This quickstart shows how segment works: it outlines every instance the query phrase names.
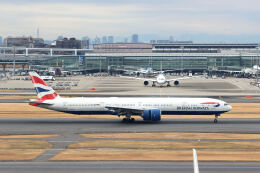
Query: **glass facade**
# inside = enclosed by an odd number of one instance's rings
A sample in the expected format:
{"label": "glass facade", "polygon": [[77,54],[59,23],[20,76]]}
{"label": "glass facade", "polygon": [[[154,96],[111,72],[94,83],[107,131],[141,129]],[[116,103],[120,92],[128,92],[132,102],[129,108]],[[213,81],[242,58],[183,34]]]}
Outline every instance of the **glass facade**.
{"label": "glass facade", "polygon": [[[23,61],[30,65],[43,65],[53,67],[61,67],[65,70],[100,71],[107,71],[110,69],[116,69],[123,66],[135,67],[136,69],[141,68],[146,68],[150,66],[154,69],[157,70],[201,70],[201,71],[205,70],[216,69],[220,70],[237,69],[241,69],[247,67],[252,67],[253,65],[260,64],[260,57],[255,54],[250,56],[242,55],[244,56],[234,55],[223,55],[219,54],[214,56],[210,54],[207,57],[205,54],[193,56],[196,54],[181,54],[177,55],[173,54],[158,54],[154,53],[142,54],[131,54],[127,53],[115,54],[103,54],[90,54],[87,56],[66,56],[52,57],[32,58],[28,58]],[[2,62],[7,62],[7,60],[0,60],[0,64]],[[10,65],[12,62],[10,60]],[[15,62],[19,62],[18,60]]]}

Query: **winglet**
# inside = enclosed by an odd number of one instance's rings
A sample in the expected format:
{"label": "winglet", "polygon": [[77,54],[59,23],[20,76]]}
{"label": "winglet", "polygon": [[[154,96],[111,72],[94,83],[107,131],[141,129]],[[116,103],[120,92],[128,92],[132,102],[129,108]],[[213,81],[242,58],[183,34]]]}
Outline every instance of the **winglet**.
{"label": "winglet", "polygon": [[193,163],[194,173],[199,173],[199,169],[197,155],[196,149],[193,149]]}

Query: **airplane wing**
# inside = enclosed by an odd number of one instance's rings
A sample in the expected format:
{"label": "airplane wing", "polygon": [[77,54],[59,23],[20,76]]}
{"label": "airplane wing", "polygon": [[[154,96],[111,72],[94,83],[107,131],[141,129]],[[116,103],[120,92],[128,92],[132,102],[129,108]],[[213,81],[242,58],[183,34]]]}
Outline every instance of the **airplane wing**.
{"label": "airplane wing", "polygon": [[119,76],[122,77],[132,79],[142,80],[143,81],[147,81],[156,82],[156,79],[140,78],[134,77],[123,76]]}
{"label": "airplane wing", "polygon": [[169,80],[169,82],[173,81],[178,80],[191,79],[191,77],[178,77],[180,78],[168,79],[167,78],[167,83]]}
{"label": "airplane wing", "polygon": [[[167,82],[179,80],[183,80],[195,78],[195,77],[179,77],[181,78],[168,79],[167,78]],[[197,77],[199,76],[195,76]]]}
{"label": "airplane wing", "polygon": [[[129,107],[113,106],[105,106],[105,108],[108,108],[106,109],[111,110],[117,112],[129,112],[133,113],[142,114],[142,112],[147,108],[143,107],[135,107],[137,108]],[[152,109],[154,108],[150,108],[148,109]],[[156,109],[155,107],[154,109]]]}
{"label": "airplane wing", "polygon": [[114,106],[106,106],[104,107],[110,110],[112,110],[116,112],[125,112],[129,111],[133,113],[140,113],[145,109],[141,108],[136,107],[138,108],[127,107],[123,107],[119,106],[120,107]]}

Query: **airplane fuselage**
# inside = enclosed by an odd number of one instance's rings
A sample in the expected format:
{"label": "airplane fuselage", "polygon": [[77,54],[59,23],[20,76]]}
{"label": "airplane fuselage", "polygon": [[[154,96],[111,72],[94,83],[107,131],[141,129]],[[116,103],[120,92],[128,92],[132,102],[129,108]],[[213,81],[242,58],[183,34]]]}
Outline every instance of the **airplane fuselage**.
{"label": "airplane fuselage", "polygon": [[161,114],[167,115],[168,114],[172,115],[176,114],[189,115],[196,115],[200,114],[203,115],[208,115],[219,114],[230,111],[233,108],[225,102],[220,100],[207,98],[152,98],[119,98],[115,97],[93,98],[83,98],[59,98],[52,100],[47,100],[43,102],[47,104],[42,104],[38,105],[38,106],[62,112],[65,112],[75,114],[111,114],[118,114],[121,112],[111,111],[111,107],[119,107],[127,109],[133,114],[139,114],[139,112],[134,109],[143,110],[157,109],[161,111]]}

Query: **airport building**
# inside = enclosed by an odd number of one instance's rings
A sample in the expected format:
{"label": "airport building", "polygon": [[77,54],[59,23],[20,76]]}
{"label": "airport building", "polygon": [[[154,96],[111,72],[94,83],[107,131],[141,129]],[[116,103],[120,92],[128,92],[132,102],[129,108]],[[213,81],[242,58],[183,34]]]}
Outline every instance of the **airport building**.
{"label": "airport building", "polygon": [[[34,65],[39,65],[55,67],[59,67],[65,70],[81,71],[85,71],[86,73],[97,72],[119,71],[129,67],[132,67],[136,69],[141,68],[146,68],[150,66],[155,70],[184,71],[202,72],[209,70],[232,70],[236,71],[246,67],[251,67],[260,63],[260,53],[258,44],[199,44],[188,42],[160,44],[149,44],[139,43],[135,44],[131,43],[116,43],[98,44],[93,46],[93,49],[78,53],[78,50],[72,51],[72,54],[68,53],[52,54],[48,53],[43,55],[37,54],[37,51],[33,50],[35,54],[29,54],[17,56],[15,58],[17,63],[25,62],[27,66]],[[3,50],[0,50],[1,57],[0,62],[12,64],[13,58],[3,57]]]}

